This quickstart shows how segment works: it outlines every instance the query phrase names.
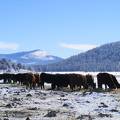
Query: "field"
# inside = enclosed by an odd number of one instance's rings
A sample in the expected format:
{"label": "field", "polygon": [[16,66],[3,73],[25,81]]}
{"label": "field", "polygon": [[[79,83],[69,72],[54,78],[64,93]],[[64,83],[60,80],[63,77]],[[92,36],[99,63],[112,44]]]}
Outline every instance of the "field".
{"label": "field", "polygon": [[[44,90],[37,88],[34,90],[27,90],[26,91],[25,86],[21,86],[16,84],[0,84],[0,119],[3,120],[24,120],[28,117],[32,120],[120,120],[120,90],[107,91],[103,90],[84,90],[72,92],[68,90],[62,90],[58,91],[54,90],[46,90],[51,86],[47,84],[45,86],[46,89]],[[118,78],[119,80],[119,76],[115,76]],[[95,72],[94,77],[96,74]],[[115,74],[119,75],[118,73]]]}

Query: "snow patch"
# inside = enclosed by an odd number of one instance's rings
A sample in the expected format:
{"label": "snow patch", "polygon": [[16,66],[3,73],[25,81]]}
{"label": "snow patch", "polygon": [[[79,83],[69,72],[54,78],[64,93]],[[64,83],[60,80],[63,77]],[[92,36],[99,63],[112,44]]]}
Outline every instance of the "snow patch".
{"label": "snow patch", "polygon": [[42,58],[48,56],[48,53],[46,51],[42,51],[38,50],[39,51],[36,51],[30,54],[31,55],[37,58]]}
{"label": "snow patch", "polygon": [[[35,59],[48,60],[55,60],[55,58],[49,55],[48,52],[39,50],[35,50],[37,51],[32,52],[21,57],[23,59],[27,59],[25,60],[30,59]],[[30,62],[30,64],[31,64],[31,63]]]}

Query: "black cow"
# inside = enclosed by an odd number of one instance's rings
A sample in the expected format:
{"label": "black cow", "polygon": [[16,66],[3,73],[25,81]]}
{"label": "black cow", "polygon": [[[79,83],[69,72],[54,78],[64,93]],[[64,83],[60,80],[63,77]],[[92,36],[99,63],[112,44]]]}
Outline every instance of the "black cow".
{"label": "black cow", "polygon": [[120,88],[120,85],[117,80],[115,76],[111,74],[112,79],[117,88]]}
{"label": "black cow", "polygon": [[4,84],[8,83],[12,83],[13,78],[14,74],[8,73],[2,73],[4,74],[0,74],[0,79],[2,80],[3,78],[3,82]]}
{"label": "black cow", "polygon": [[41,73],[40,76],[41,83],[43,84],[43,87],[45,82],[47,83],[51,83],[51,88],[54,89],[55,88],[54,85],[55,87],[54,83],[55,79],[54,75],[45,73]]}
{"label": "black cow", "polygon": [[23,85],[27,85],[26,86],[27,89],[29,86],[30,89],[35,88],[35,83],[36,85],[35,78],[35,77],[33,73],[19,73],[14,75],[14,80],[15,82],[19,82],[19,84]]}
{"label": "black cow", "polygon": [[98,88],[102,88],[103,83],[105,86],[106,89],[107,87],[107,86],[111,89],[115,89],[116,87],[115,82],[114,84],[113,76],[112,78],[111,74],[107,73],[101,73],[97,74],[97,76]]}
{"label": "black cow", "polygon": [[44,84],[44,82],[49,83],[51,83],[51,88],[53,89],[57,88],[58,89],[62,87],[67,87],[69,83],[69,80],[67,75],[65,74],[51,74],[45,73],[41,73],[40,78],[42,84]]}

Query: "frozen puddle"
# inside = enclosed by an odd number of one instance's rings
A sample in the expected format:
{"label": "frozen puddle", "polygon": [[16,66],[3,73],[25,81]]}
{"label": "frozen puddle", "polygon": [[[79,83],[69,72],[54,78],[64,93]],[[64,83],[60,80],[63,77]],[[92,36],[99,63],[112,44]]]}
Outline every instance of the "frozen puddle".
{"label": "frozen puddle", "polygon": [[27,90],[23,87],[19,86],[15,86],[0,84],[0,118],[3,119],[7,118],[10,120],[24,120],[28,117],[32,120],[83,120],[120,120],[120,93],[116,92],[115,94],[111,93],[107,93],[85,92],[64,92],[60,91],[42,90],[39,89],[35,90]]}

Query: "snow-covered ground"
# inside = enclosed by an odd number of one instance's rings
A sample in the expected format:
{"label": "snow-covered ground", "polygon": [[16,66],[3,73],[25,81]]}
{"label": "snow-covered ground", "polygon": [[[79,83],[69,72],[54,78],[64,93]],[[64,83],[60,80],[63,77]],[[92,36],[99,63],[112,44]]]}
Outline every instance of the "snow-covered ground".
{"label": "snow-covered ground", "polygon": [[32,120],[83,120],[120,120],[120,92],[119,90],[111,92],[87,92],[83,91],[73,92],[53,91],[49,90],[41,90],[38,88],[35,90],[26,90],[25,87],[17,85],[4,84],[0,84],[0,117],[2,120],[6,118],[10,120],[24,120],[28,117]]}

